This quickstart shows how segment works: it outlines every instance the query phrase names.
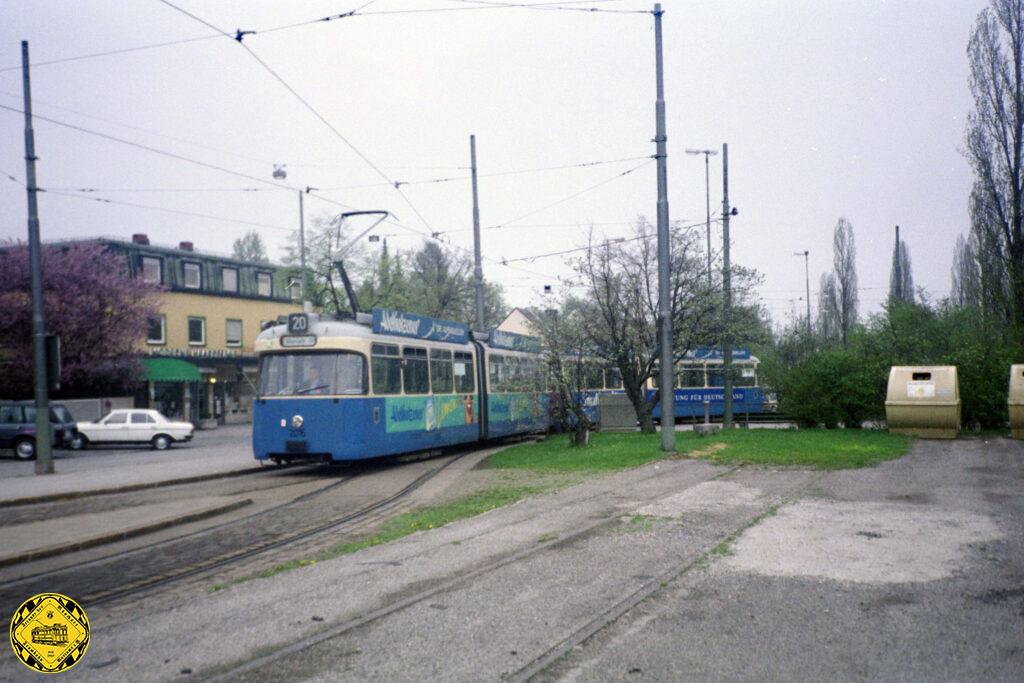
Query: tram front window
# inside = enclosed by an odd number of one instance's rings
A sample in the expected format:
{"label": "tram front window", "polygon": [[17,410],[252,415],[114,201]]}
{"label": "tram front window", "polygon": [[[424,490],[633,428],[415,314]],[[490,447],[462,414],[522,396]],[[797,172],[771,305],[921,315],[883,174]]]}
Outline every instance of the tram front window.
{"label": "tram front window", "polygon": [[364,358],[356,353],[342,352],[338,353],[316,353],[272,354],[263,357],[260,374],[260,396],[331,395],[357,395],[366,393],[366,375]]}

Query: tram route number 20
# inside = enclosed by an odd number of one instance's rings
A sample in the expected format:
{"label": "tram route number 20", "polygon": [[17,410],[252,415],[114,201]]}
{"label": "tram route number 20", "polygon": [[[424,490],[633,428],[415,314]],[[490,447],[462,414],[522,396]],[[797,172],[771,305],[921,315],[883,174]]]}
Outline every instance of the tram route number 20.
{"label": "tram route number 20", "polygon": [[292,313],[288,315],[288,330],[289,334],[303,334],[309,331],[309,319],[307,313]]}

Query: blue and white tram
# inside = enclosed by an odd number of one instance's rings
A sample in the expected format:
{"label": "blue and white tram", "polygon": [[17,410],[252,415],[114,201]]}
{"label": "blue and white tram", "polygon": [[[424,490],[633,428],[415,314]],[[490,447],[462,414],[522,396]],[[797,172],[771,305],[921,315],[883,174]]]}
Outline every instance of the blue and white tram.
{"label": "blue and white tram", "polygon": [[[711,417],[721,417],[724,412],[724,357],[721,348],[700,347],[688,353],[682,361],[675,366],[674,412],[677,419],[703,419],[703,401],[709,402],[709,413]],[[766,411],[764,392],[759,383],[759,359],[746,348],[733,349],[734,382],[732,394],[734,415],[759,414]],[[649,382],[648,389],[649,397],[655,393],[656,376]],[[656,404],[651,416],[657,420],[661,418],[660,404]]]}
{"label": "blue and white tram", "polygon": [[466,325],[387,309],[374,309],[372,315],[360,314],[356,320],[334,320],[312,314],[290,314],[288,324],[265,329],[255,341],[260,363],[259,391],[254,407],[253,446],[256,460],[348,461],[426,450],[517,434],[544,431],[549,425],[548,397],[538,339],[493,330],[489,335],[474,335]]}
{"label": "blue and white tram", "polygon": [[[675,368],[674,409],[676,419],[703,419],[703,401],[708,401],[710,418],[720,418],[724,411],[724,392],[723,357],[721,349],[701,347],[687,353]],[[733,351],[734,376],[733,397],[734,415],[755,415],[768,412],[763,389],[759,383],[759,359],[743,347]],[[624,393],[621,375],[616,368],[603,367],[593,360],[583,364],[582,395],[584,410],[595,425],[599,419],[599,398],[601,394]],[[656,372],[646,385],[647,399],[655,397],[658,377]],[[658,421],[661,417],[661,404],[656,402],[651,416]]]}

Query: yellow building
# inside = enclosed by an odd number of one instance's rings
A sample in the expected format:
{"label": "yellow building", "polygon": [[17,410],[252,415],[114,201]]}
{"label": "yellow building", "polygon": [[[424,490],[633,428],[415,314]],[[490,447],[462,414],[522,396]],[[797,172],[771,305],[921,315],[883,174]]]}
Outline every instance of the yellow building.
{"label": "yellow building", "polygon": [[152,245],[144,234],[135,234],[131,242],[105,239],[100,240],[109,250],[126,255],[130,275],[163,286],[159,315],[151,320],[143,348],[146,386],[144,395],[136,396],[136,402],[161,411],[169,417],[177,417],[208,425],[250,421],[257,371],[254,343],[263,326],[301,309],[297,284],[281,282],[279,266],[196,252],[190,242],[181,242],[177,248]]}

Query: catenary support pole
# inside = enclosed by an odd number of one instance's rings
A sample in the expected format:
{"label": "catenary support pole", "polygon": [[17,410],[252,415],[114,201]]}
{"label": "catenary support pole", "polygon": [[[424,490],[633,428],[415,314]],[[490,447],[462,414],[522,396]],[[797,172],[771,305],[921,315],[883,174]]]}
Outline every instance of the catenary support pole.
{"label": "catenary support pole", "polygon": [[733,426],[733,416],[732,393],[733,388],[732,365],[731,327],[732,322],[731,309],[731,276],[729,231],[730,215],[730,210],[728,195],[728,144],[723,142],[723,215],[723,366],[724,387],[723,428],[728,429]]}
{"label": "catenary support pole", "polygon": [[45,321],[41,259],[41,244],[37,200],[36,172],[29,69],[29,50],[27,41],[22,41],[23,88],[25,127],[26,184],[28,203],[28,232],[32,304],[33,377],[36,420],[36,457],[35,474],[54,474],[52,455],[52,440],[49,410],[45,332]]}
{"label": "catenary support pole", "polygon": [[807,330],[808,334],[810,334],[812,329],[810,297],[809,276],[809,250],[804,250],[805,262],[805,275],[806,297]]}
{"label": "catenary support pole", "polygon": [[307,269],[305,241],[304,220],[304,190],[299,189],[299,212],[300,220],[299,243],[300,257],[301,279],[301,299],[304,303],[309,295],[309,287]]}
{"label": "catenary support pole", "polygon": [[485,325],[483,276],[481,262],[480,221],[479,214],[475,136],[470,134],[471,169],[472,185],[472,199],[473,203],[472,212],[474,236],[474,283],[476,318],[475,322],[477,330],[484,331]]}
{"label": "catenary support pole", "polygon": [[657,2],[654,6],[654,16],[656,59],[656,115],[657,203],[657,209],[659,317],[658,322],[660,357],[659,361],[660,371],[659,383],[661,415],[661,447],[664,452],[676,451],[675,437],[672,329],[670,291],[669,203],[667,197],[667,154],[666,115],[663,80],[662,33],[662,13],[661,4]]}
{"label": "catenary support pole", "polygon": [[705,160],[706,192],[706,226],[707,268],[708,286],[711,287],[712,283],[712,270],[710,212],[710,197],[709,174],[709,157],[712,152],[708,150],[704,151]]}

